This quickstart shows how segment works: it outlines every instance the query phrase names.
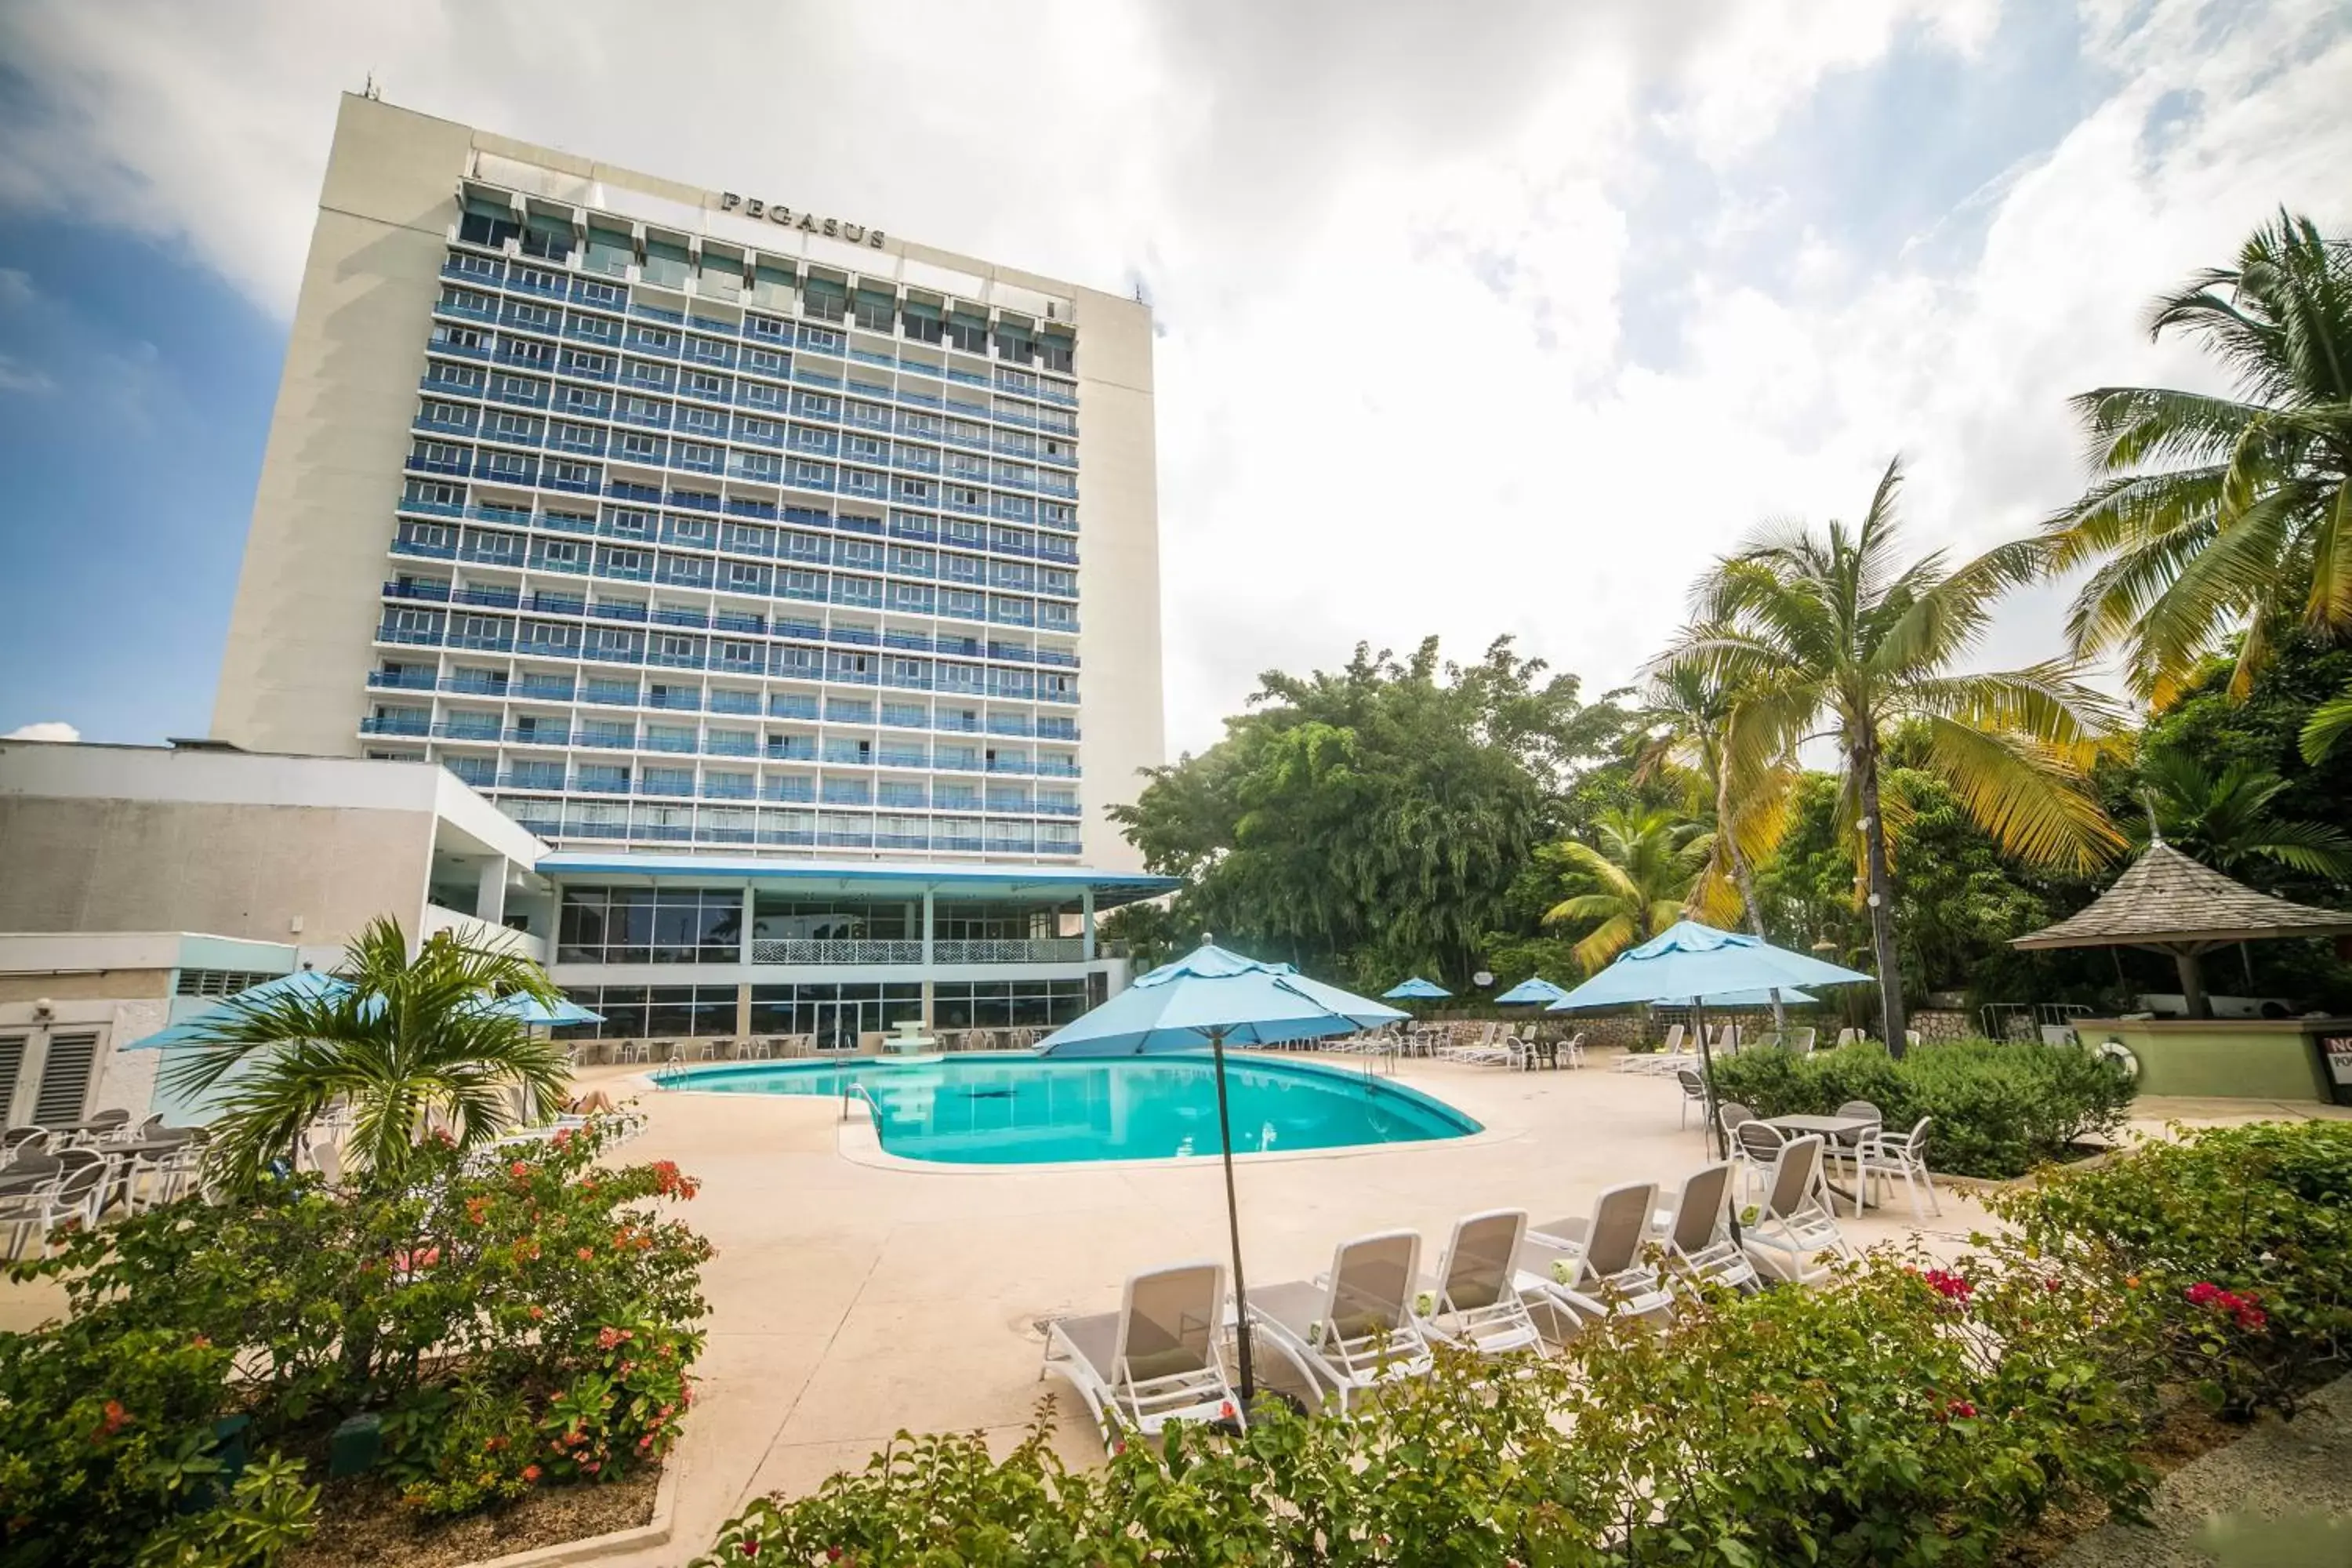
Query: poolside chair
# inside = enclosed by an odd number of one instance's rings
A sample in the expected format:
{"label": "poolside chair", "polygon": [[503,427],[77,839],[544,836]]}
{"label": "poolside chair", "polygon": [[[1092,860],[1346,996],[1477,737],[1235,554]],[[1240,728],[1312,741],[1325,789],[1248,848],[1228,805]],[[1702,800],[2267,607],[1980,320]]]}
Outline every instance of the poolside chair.
{"label": "poolside chair", "polygon": [[1550,1298],[1574,1313],[1596,1319],[1615,1315],[1638,1316],[1660,1311],[1672,1304],[1656,1271],[1642,1256],[1659,1194],[1655,1183],[1635,1183],[1612,1188],[1600,1194],[1590,1215],[1549,1222],[1529,1230],[1517,1253],[1521,1289]]}
{"label": "poolside chair", "polygon": [[1695,1105],[1700,1108],[1704,1116],[1708,1100],[1708,1093],[1705,1079],[1699,1071],[1688,1067],[1675,1068],[1675,1078],[1683,1092],[1681,1126],[1686,1128],[1689,1110]]}
{"label": "poolside chair", "polygon": [[1317,1279],[1256,1287],[1248,1293],[1250,1319],[1332,1389],[1343,1415],[1352,1396],[1391,1382],[1426,1374],[1433,1366],[1431,1348],[1411,1309],[1419,1269],[1420,1238],[1416,1231],[1402,1230],[1368,1235],[1339,1245],[1329,1272]]}
{"label": "poolside chair", "polygon": [[1091,1412],[1108,1447],[1116,1447],[1127,1436],[1159,1436],[1169,1419],[1244,1421],[1239,1398],[1225,1373],[1221,1345],[1227,1311],[1226,1275],[1223,1264],[1202,1261],[1168,1267],[1130,1276],[1117,1312],[1051,1320],[1039,1379],[1054,1373],[1067,1380]]}
{"label": "poolside chair", "polygon": [[1762,1279],[1739,1244],[1733,1240],[1727,1222],[1735,1166],[1727,1160],[1705,1165],[1686,1178],[1674,1204],[1665,1238],[1665,1267],[1669,1276],[1694,1293],[1709,1285],[1748,1293],[1762,1289]]}
{"label": "poolside chair", "polygon": [[[1858,1135],[1845,1135],[1826,1142],[1822,1156],[1825,1173],[1842,1167],[1851,1168],[1858,1163],[1862,1145],[1876,1133],[1885,1118],[1882,1110],[1872,1101],[1857,1100],[1842,1103],[1834,1112],[1838,1117],[1865,1119],[1874,1124],[1870,1130]],[[1861,1187],[1856,1186],[1857,1215],[1860,1212]]]}
{"label": "poolside chair", "polygon": [[1790,1031],[1785,1043],[1787,1048],[1791,1054],[1803,1055],[1811,1053],[1815,1047],[1818,1031],[1815,1027],[1807,1026],[1794,1028]]}
{"label": "poolside chair", "polygon": [[1923,1037],[1921,1032],[1916,1029],[1907,1028],[1904,1031],[1906,1047],[1917,1047],[1923,1044]]}
{"label": "poolside chair", "polygon": [[1863,1031],[1853,1027],[1843,1027],[1839,1030],[1834,1044],[1834,1047],[1841,1047],[1858,1043],[1864,1037]]}
{"label": "poolside chair", "polygon": [[1560,1042],[1557,1047],[1558,1060],[1573,1068],[1580,1068],[1585,1066],[1584,1031],[1579,1030],[1572,1033]]}
{"label": "poolside chair", "polygon": [[1726,1123],[1732,1163],[1739,1167],[1745,1184],[1759,1192],[1790,1139],[1781,1129],[1751,1116],[1744,1121]]}
{"label": "poolside chair", "polygon": [[1456,1222],[1435,1279],[1427,1310],[1414,1303],[1424,1332],[1447,1343],[1491,1357],[1541,1347],[1542,1335],[1517,1286],[1514,1265],[1527,1229],[1525,1210],[1496,1210],[1467,1215]]}
{"label": "poolside chair", "polygon": [[1856,1255],[1826,1205],[1822,1194],[1822,1138],[1808,1135],[1790,1141],[1780,1152],[1768,1178],[1758,1220],[1743,1231],[1746,1252],[1763,1272],[1790,1283],[1812,1283],[1829,1277],[1834,1262],[1852,1260]]}
{"label": "poolside chair", "polygon": [[1919,1217],[1919,1187],[1924,1184],[1932,1214],[1940,1216],[1940,1205],[1927,1163],[1927,1131],[1932,1117],[1922,1117],[1908,1133],[1894,1134],[1880,1132],[1865,1135],[1855,1154],[1857,1214],[1865,1183],[1874,1178],[1902,1177],[1914,1217]]}

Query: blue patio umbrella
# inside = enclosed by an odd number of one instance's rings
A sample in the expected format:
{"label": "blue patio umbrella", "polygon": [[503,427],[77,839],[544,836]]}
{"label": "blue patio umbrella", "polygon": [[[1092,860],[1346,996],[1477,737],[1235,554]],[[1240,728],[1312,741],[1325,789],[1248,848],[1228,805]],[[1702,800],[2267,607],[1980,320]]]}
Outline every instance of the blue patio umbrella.
{"label": "blue patio umbrella", "polygon": [[1415,975],[1382,993],[1385,999],[1403,999],[1430,1000],[1449,998],[1452,994],[1444,988]]}
{"label": "blue patio umbrella", "polygon": [[[1696,1013],[1708,1094],[1709,1121],[1713,1122],[1711,1058],[1706,1037],[1704,1008],[1709,1000],[1720,1003],[1755,993],[1780,992],[1785,996],[1798,986],[1871,983],[1871,976],[1798,952],[1776,947],[1753,935],[1722,931],[1685,920],[1627,952],[1547,1010],[1559,1011],[1605,1005],[1664,1002],[1691,1005]],[[1727,1154],[1727,1140],[1718,1123],[1716,1136]]]}
{"label": "blue patio umbrella", "polygon": [[265,1007],[289,997],[310,1000],[331,999],[346,994],[352,989],[350,983],[333,975],[307,968],[249,987],[224,1000],[221,1004],[128,1045],[123,1049],[164,1048],[209,1038],[216,1028],[254,1009]]}
{"label": "blue patio umbrella", "polygon": [[604,1022],[604,1016],[569,999],[559,997],[552,1005],[522,992],[502,997],[484,1000],[478,1011],[504,1014],[533,1026],[558,1026]]}
{"label": "blue patio umbrella", "polygon": [[1262,963],[1204,942],[1194,952],[1150,972],[1127,989],[1038,1042],[1036,1055],[1071,1058],[1135,1056],[1209,1049],[1213,1057],[1240,1342],[1241,1392],[1245,1404],[1255,1392],[1234,1172],[1224,1058],[1225,1045],[1272,1045],[1341,1034],[1403,1020],[1406,1013],[1305,976],[1285,963]]}
{"label": "blue patio umbrella", "polygon": [[1523,981],[1494,999],[1497,1005],[1550,1005],[1569,994],[1563,988],[1538,975]]}

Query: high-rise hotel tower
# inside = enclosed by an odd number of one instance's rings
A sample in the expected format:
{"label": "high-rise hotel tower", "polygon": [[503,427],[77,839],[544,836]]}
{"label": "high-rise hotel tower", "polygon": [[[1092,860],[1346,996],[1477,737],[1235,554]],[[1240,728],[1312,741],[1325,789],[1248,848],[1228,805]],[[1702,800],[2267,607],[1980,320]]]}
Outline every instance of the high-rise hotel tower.
{"label": "high-rise hotel tower", "polygon": [[786,165],[719,171],[715,189],[639,174],[353,96],[342,100],[251,521],[213,729],[247,751],[424,759],[449,769],[556,849],[541,868],[564,889],[555,964],[734,963],[743,984],[919,963],[927,982],[971,962],[1093,962],[1091,933],[1064,953],[1080,912],[1150,888],[1103,808],[1134,795],[1138,769],[1163,760],[1150,318],[1144,304],[903,239],[882,213],[809,211]]}

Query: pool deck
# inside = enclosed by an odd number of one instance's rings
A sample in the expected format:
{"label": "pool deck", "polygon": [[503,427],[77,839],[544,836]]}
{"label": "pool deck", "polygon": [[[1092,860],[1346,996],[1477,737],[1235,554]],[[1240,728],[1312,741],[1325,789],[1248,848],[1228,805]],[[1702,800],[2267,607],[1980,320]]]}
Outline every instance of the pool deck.
{"label": "pool deck", "polygon": [[[713,1308],[697,1405],[682,1445],[676,1543],[635,1556],[602,1560],[647,1567],[686,1561],[747,1498],[770,1490],[807,1491],[835,1469],[857,1467],[897,1430],[982,1429],[1009,1438],[1052,1384],[1037,1382],[1040,1317],[1115,1309],[1125,1277],[1142,1268],[1227,1252],[1217,1161],[939,1169],[844,1156],[872,1142],[870,1128],[843,1125],[832,1098],[647,1092],[647,1128],[622,1157],[677,1159],[703,1186],[682,1215],[717,1245],[704,1284]],[[1479,1120],[1486,1132],[1459,1140],[1242,1159],[1237,1171],[1246,1267],[1256,1283],[1307,1277],[1326,1267],[1337,1241],[1371,1229],[1417,1226],[1431,1262],[1454,1218],[1484,1208],[1521,1205],[1538,1221],[1581,1212],[1605,1186],[1638,1178],[1673,1184],[1708,1157],[1699,1129],[1679,1130],[1680,1092],[1670,1080],[1610,1072],[1605,1053],[1585,1070],[1528,1073],[1436,1062],[1407,1063],[1400,1079]],[[1915,1226],[1902,1203],[1847,1226],[1858,1244],[1919,1238],[1932,1252],[1955,1253],[1988,1220],[1971,1198],[1947,1192],[1941,1217]],[[2201,1101],[2141,1103],[2135,1123],[2155,1132],[2168,1120],[2215,1121],[2313,1113],[2315,1108]],[[25,1328],[57,1310],[56,1294],[0,1283],[0,1329]],[[1100,1458],[1093,1429],[1065,1397],[1056,1446],[1079,1463]],[[590,1068],[583,1077],[618,1094],[643,1081],[632,1068]]]}

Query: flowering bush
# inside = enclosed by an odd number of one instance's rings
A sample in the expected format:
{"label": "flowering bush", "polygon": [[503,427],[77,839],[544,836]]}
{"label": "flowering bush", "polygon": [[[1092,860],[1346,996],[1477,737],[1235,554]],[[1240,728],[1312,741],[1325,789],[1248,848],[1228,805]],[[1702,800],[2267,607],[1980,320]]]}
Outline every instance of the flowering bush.
{"label": "flowering bush", "polygon": [[1245,1562],[1262,1564],[1539,1563],[1571,1568],[1672,1561],[1731,1568],[1778,1563],[1888,1565],[1987,1562],[2003,1538],[2053,1507],[2095,1497],[2134,1517],[2151,1480],[2130,1451],[2154,1403],[2148,1304],[2111,1279],[2053,1268],[2012,1243],[1992,1243],[1988,1253],[1935,1270],[1874,1256],[1835,1287],[1685,1305],[1665,1334],[1624,1319],[1591,1328],[1559,1354],[1506,1370],[1445,1351],[1433,1377],[1402,1383],[1354,1407],[1350,1420],[1305,1419],[1268,1404],[1241,1435],[1176,1426],[1163,1447],[1125,1444],[1099,1472],[1069,1472],[1055,1458],[1047,1415],[1001,1461],[978,1436],[900,1439],[860,1473],[835,1477],[810,1498],[759,1500],[719,1533],[702,1568],[767,1563],[1044,1564]]}
{"label": "flowering bush", "polygon": [[1897,1062],[1878,1043],[1866,1042],[1800,1056],[1770,1049],[1746,1051],[1714,1062],[1717,1099],[1746,1104],[1762,1116],[1831,1113],[1848,1100],[1866,1100],[1880,1107],[1887,1131],[1906,1131],[1924,1116],[1933,1116],[1928,1157],[1935,1171],[1978,1177],[2011,1178],[2055,1158],[2085,1135],[2119,1132],[2133,1093],[2129,1080],[2114,1066],[2077,1047],[1976,1041],[1921,1044]]}
{"label": "flowering bush", "polygon": [[50,1409],[68,1391],[31,1389],[16,1374],[55,1343],[160,1341],[207,1346],[208,1384],[186,1398],[205,1422],[234,1408],[250,1415],[254,1438],[266,1443],[310,1434],[357,1410],[382,1414],[386,1468],[414,1506],[431,1513],[461,1512],[543,1484],[610,1479],[667,1451],[689,1401],[688,1372],[701,1349],[699,1274],[709,1244],[662,1209],[692,1197],[697,1185],[668,1161],[614,1170],[595,1165],[609,1130],[596,1122],[487,1164],[439,1145],[424,1150],[395,1181],[330,1191],[310,1176],[268,1184],[232,1205],[185,1201],[74,1237],[58,1258],[15,1270],[61,1280],[74,1307],[69,1322],[28,1336],[0,1336],[0,1413]]}
{"label": "flowering bush", "polygon": [[2352,1123],[2311,1121],[2180,1131],[2176,1141],[2147,1142],[2097,1169],[2054,1173],[2031,1190],[1997,1196],[1990,1206],[2051,1255],[2127,1275],[2162,1314],[2172,1363],[2223,1413],[2242,1417],[2267,1408],[2291,1415],[2318,1373],[2352,1352]]}

